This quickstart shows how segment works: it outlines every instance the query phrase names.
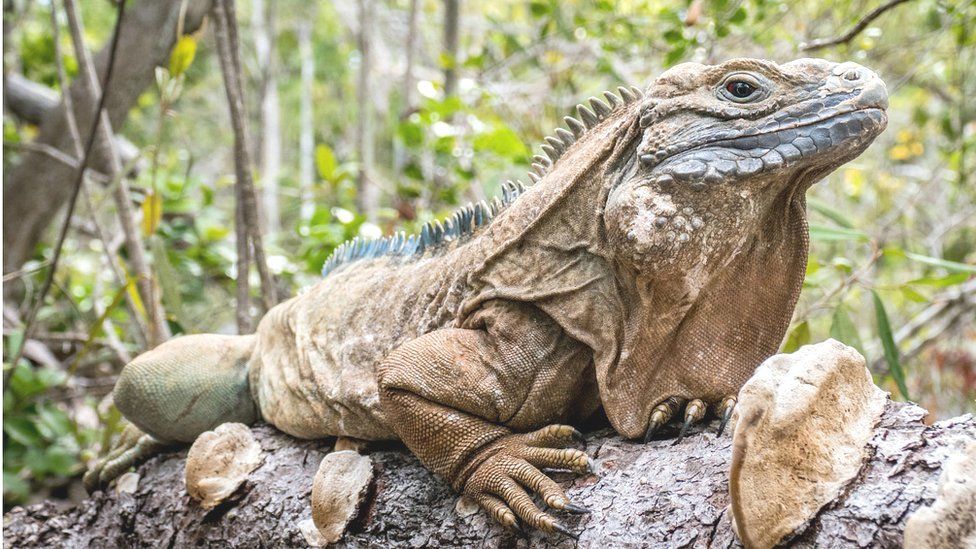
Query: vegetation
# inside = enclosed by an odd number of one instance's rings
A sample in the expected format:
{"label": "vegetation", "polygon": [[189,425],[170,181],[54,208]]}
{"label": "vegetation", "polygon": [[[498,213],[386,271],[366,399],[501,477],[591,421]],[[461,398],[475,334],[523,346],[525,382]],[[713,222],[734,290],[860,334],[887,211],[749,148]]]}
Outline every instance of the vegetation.
{"label": "vegetation", "polygon": [[[753,0],[463,2],[456,0],[359,0],[355,3],[251,0],[237,6],[244,99],[254,177],[267,264],[280,300],[317,280],[320,267],[333,248],[350,237],[412,230],[466,202],[494,195],[506,179],[523,177],[541,140],[579,101],[621,84],[642,84],[679,61],[714,62],[739,55],[785,60],[806,55],[859,62],[881,73],[891,92],[890,127],[868,152],[809,191],[811,249],[805,289],[783,349],[834,336],[864,353],[878,383],[897,398],[917,400],[938,419],[973,410],[976,396],[976,175],[976,4],[971,0],[919,0],[884,2]],[[78,497],[78,474],[118,431],[119,416],[106,397],[121,366],[149,345],[156,311],[166,321],[161,333],[233,332],[262,313],[264,290],[257,268],[243,282],[252,299],[238,312],[236,206],[240,194],[225,82],[212,24],[191,26],[183,9],[180,21],[156,25],[176,42],[148,86],[115,125],[117,134],[136,146],[115,181],[106,181],[104,162],[92,162],[53,282],[25,341],[25,321],[49,272],[63,212],[53,218],[24,262],[4,255],[4,508],[38,497]],[[84,58],[73,46],[65,6],[77,2],[15,0],[4,3],[4,95],[15,76],[60,92],[85,74]],[[6,101],[3,122],[5,218],[13,201],[30,195],[30,183],[11,179],[17,168],[34,161],[37,170],[80,158],[76,149],[41,150],[42,124]],[[112,2],[89,0],[76,5],[84,20],[82,41],[93,53],[109,45],[118,12]],[[152,285],[144,282],[126,239],[135,238],[145,248]],[[135,207],[137,234],[122,235],[125,204]],[[4,224],[4,249],[26,236]],[[116,200],[118,184],[132,195],[126,204]],[[887,6],[863,24],[866,7]],[[128,2],[128,18],[145,4],[141,0]],[[836,38],[838,43],[821,48],[815,40]],[[119,63],[140,63],[120,51]],[[28,200],[12,213],[27,216]]]}

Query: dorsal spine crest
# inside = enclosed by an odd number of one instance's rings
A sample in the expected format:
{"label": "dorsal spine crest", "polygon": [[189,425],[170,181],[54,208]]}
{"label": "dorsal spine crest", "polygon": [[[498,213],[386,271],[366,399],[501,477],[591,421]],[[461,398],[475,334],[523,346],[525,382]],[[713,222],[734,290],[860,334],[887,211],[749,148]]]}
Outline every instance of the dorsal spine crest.
{"label": "dorsal spine crest", "polygon": [[[339,268],[360,259],[421,256],[445,244],[473,234],[478,229],[487,225],[526,190],[525,183],[509,180],[502,184],[502,196],[493,198],[490,203],[483,201],[461,207],[443,221],[435,220],[425,223],[417,235],[407,235],[401,231],[385,237],[374,239],[365,239],[358,236],[338,246],[323,264],[322,275],[325,276]],[[638,88],[632,86],[628,88],[618,86],[616,95],[610,91],[603,92],[606,102],[594,97],[589,98],[589,106],[582,104],[576,106],[577,117],[565,116],[566,128],[556,128],[552,135],[546,137],[541,148],[543,155],[534,155],[528,176],[534,184],[541,180],[552,168],[565,151],[587,131],[597,125],[620,107],[642,99],[644,93]]]}

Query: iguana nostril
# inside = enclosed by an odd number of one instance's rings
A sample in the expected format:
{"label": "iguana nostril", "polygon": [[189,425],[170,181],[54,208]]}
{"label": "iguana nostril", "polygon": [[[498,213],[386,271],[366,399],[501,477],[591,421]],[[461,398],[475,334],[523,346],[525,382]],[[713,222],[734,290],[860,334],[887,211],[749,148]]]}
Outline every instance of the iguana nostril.
{"label": "iguana nostril", "polygon": [[844,75],[844,79],[850,81],[857,81],[861,76],[859,72],[855,69],[851,69],[846,71]]}

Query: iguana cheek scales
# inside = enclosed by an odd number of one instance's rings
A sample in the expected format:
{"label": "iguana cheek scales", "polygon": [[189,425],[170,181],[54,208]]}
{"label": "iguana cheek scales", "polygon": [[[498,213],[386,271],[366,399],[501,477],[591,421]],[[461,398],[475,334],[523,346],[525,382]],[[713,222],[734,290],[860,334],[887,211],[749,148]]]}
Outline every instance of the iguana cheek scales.
{"label": "iguana cheek scales", "polygon": [[626,438],[652,437],[659,427],[674,418],[688,428],[710,412],[727,421],[739,389],[759,363],[777,350],[789,323],[805,272],[807,245],[804,193],[811,184],[862,152],[885,127],[886,90],[878,77],[860,65],[807,59],[781,65],[754,59],[736,59],[714,66],[683,63],[643,88],[621,88],[590,100],[549,137],[533,159],[532,186],[509,180],[496,200],[465,206],[445,220],[426,223],[418,234],[354,240],[337,247],[323,266],[323,281],[268,312],[254,335],[181,337],[137,358],[123,370],[114,395],[119,408],[136,427],[87,478],[91,485],[103,484],[168,441],[187,441],[223,422],[262,419],[297,437],[399,438],[426,464],[507,526],[523,523],[549,532],[572,533],[529,495],[538,494],[549,509],[583,513],[541,469],[552,467],[592,473],[588,455],[572,446],[579,435],[570,425],[602,407],[614,428]]}

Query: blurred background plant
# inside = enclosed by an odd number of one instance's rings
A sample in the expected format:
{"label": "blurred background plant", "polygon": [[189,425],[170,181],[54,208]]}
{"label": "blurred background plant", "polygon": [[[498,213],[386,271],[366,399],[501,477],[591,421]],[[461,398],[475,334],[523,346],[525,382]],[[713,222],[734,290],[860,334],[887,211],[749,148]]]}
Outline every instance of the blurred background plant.
{"label": "blurred background plant", "polygon": [[[414,229],[461,204],[494,195],[503,180],[523,176],[540,141],[579,101],[622,84],[642,85],[671,65],[684,61],[715,62],[740,55],[784,61],[805,55],[857,61],[883,74],[891,94],[889,130],[868,151],[809,192],[812,245],[806,283],[784,350],[833,336],[862,350],[879,385],[930,410],[932,421],[973,410],[976,396],[976,180],[976,6],[973,1],[899,0],[884,2],[752,0],[462,2],[458,0],[358,0],[354,3],[251,0],[237,6],[245,98],[266,259],[282,298],[313,282],[330,250],[348,238]],[[26,343],[24,319],[47,272],[66,195],[47,195],[32,176],[70,166],[72,151],[44,130],[65,86],[83,74],[60,3],[11,0],[4,2],[4,365],[3,474],[4,508],[41,497],[80,498],[79,473],[118,431],[119,416],[106,397],[122,365],[145,348],[155,298],[171,333],[235,332],[235,160],[222,74],[210,23],[202,23],[210,2],[159,7],[141,0],[130,2],[126,24],[149,26],[122,38],[121,67],[148,74],[144,88],[130,90],[131,105],[110,94],[109,103],[139,233],[148,253],[154,295],[137,292],[113,184],[93,169],[64,247],[64,256]],[[111,37],[117,8],[105,0],[80,1],[86,48],[103,50]],[[142,42],[167,45],[156,62],[137,48]],[[244,313],[255,318],[262,312],[256,298]],[[19,223],[37,218],[40,229],[30,233]],[[130,79],[114,81],[111,87],[135,86]],[[24,359],[9,363],[22,343]],[[249,288],[258,288],[258,273],[252,273]]]}

